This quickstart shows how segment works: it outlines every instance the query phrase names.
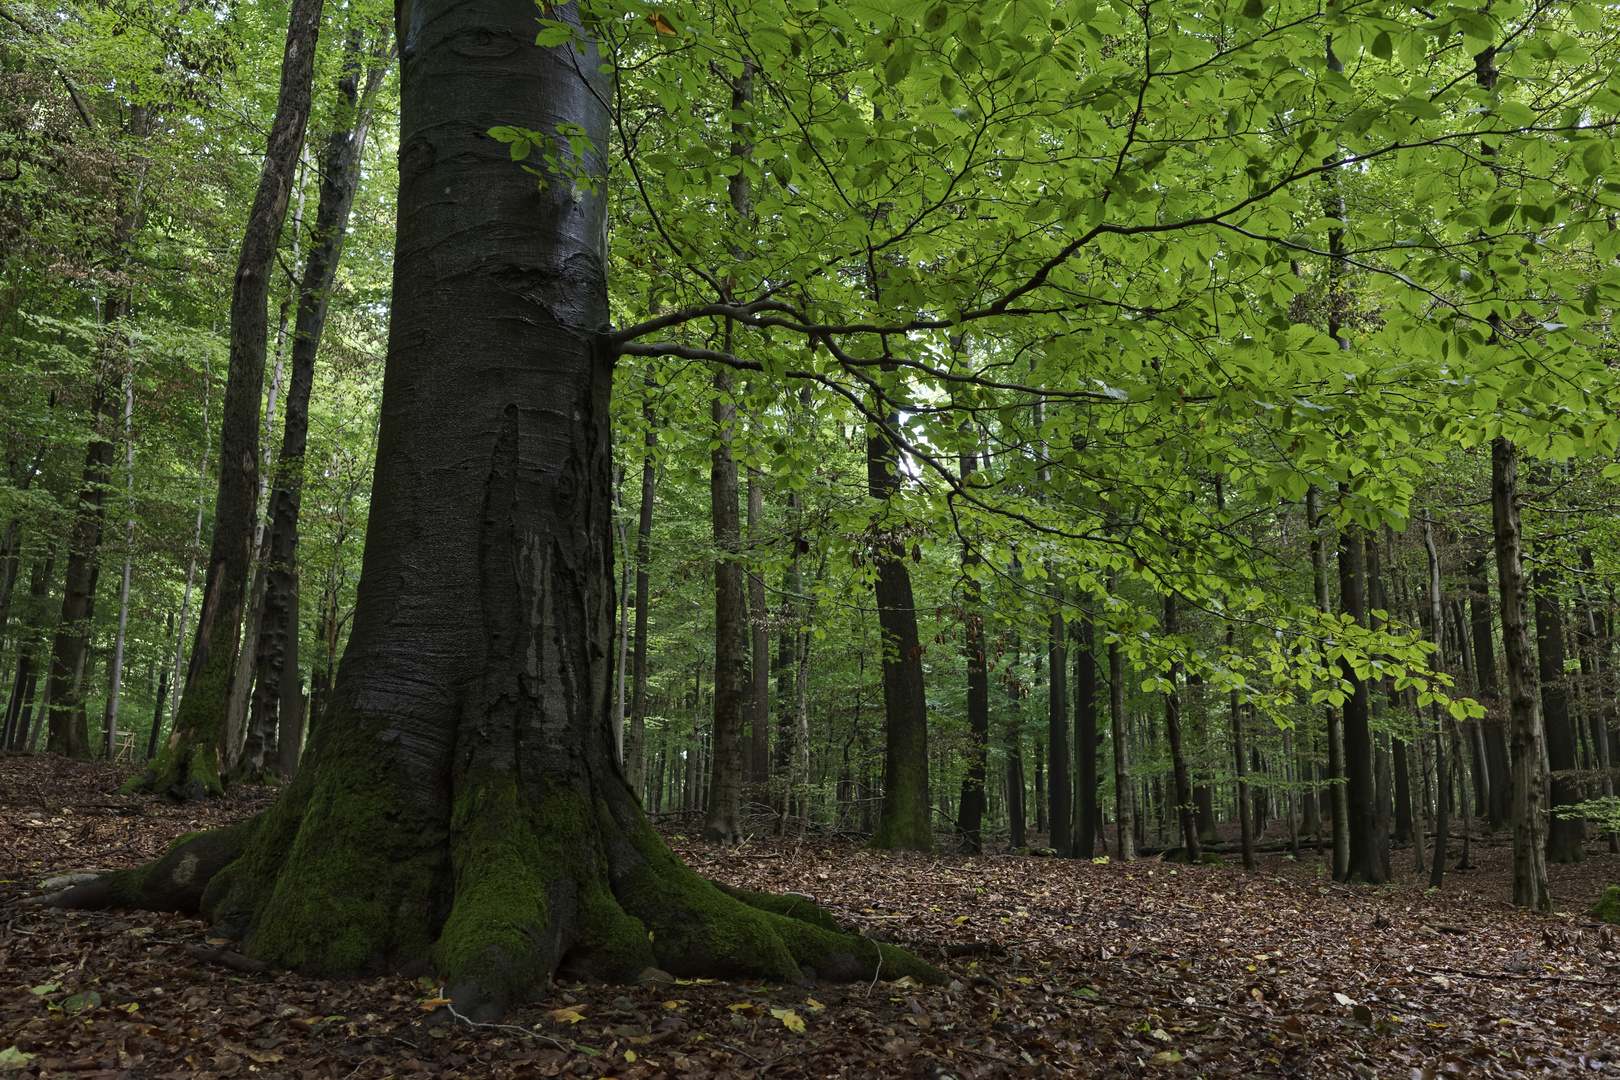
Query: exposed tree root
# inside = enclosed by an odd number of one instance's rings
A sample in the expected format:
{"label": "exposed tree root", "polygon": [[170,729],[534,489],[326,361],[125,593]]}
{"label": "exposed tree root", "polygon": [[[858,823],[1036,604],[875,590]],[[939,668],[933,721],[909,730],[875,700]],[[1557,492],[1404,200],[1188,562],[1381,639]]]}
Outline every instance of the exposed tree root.
{"label": "exposed tree root", "polygon": [[559,968],[612,981],[632,982],[650,967],[684,977],[755,977],[792,982],[911,977],[927,982],[943,981],[943,973],[904,950],[843,932],[832,917],[807,898],[754,893],[709,882],[679,861],[655,833],[629,795],[589,798],[579,786],[535,790],[499,773],[460,785],[447,826],[427,820],[410,801],[391,799],[390,784],[326,785],[301,777],[272,809],[236,827],[180,838],[157,863],[111,873],[68,890],[55,901],[62,907],[127,907],[200,912],[254,960],[320,976],[393,967],[442,977],[459,1013],[484,1022],[545,993]]}

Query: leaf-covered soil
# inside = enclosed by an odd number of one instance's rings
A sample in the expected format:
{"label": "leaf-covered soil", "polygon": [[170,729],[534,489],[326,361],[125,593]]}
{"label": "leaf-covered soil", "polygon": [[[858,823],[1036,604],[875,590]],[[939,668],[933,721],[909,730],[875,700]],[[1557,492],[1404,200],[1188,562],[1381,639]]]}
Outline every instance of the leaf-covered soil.
{"label": "leaf-covered soil", "polygon": [[[0,996],[0,1076],[353,1079],[565,1076],[653,1078],[1044,1076],[1620,1076],[1620,934],[1582,915],[1606,884],[1620,883],[1620,860],[1595,841],[1585,865],[1551,868],[1558,917],[1537,917],[1509,907],[1509,847],[1475,839],[1473,871],[1451,874],[1438,895],[1411,883],[1372,889],[1331,884],[1316,857],[1263,856],[1260,871],[1145,862],[1122,866],[1014,856],[915,856],[865,850],[846,841],[811,838],[715,849],[672,834],[671,844],[701,872],[747,888],[808,893],[859,932],[908,944],[952,974],[950,987],[700,982],[620,987],[560,981],[551,1000],[517,1011],[502,1025],[473,1027],[449,1014],[431,981],[394,976],[328,981],[228,967],[236,955],[195,919],[149,912],[62,912],[19,903],[53,875],[118,867],[157,856],[174,835],[241,819],[274,797],[259,790],[193,808],[113,795],[120,771],[40,756],[0,758],[0,879]],[[1394,855],[1399,870],[1411,865],[1408,848]]]}

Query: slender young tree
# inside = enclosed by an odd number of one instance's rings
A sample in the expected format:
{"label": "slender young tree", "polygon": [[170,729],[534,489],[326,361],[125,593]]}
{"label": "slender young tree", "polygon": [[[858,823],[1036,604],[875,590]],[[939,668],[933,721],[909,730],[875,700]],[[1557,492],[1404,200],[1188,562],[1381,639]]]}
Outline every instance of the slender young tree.
{"label": "slender young tree", "polygon": [[221,449],[214,529],[191,657],[172,737],[145,774],[125,786],[159,791],[173,798],[192,799],[222,792],[220,770],[224,757],[225,713],[234,672],[251,563],[259,473],[259,418],[267,344],[267,305],[276,247],[289,202],[310,109],[312,76],[324,0],[291,0],[277,107],[237,263],[231,301],[230,361],[221,424]]}
{"label": "slender young tree", "polygon": [[1537,677],[1527,614],[1527,591],[1522,565],[1522,534],[1518,504],[1517,449],[1508,439],[1499,436],[1492,441],[1492,506],[1509,712],[1513,802],[1512,813],[1515,904],[1539,911],[1550,910],[1550,904],[1541,819],[1543,739]]}
{"label": "slender young tree", "polygon": [[[392,60],[391,32],[359,26],[350,29],[344,44],[343,69],[338,82],[339,117],[318,158],[319,192],[315,220],[298,294],[282,440],[270,501],[270,520],[256,677],[241,770],[250,775],[269,766],[285,777],[296,773],[301,742],[302,693],[298,678],[299,601],[297,559],[311,398],[316,361],[353,204],[361,182],[363,158],[370,126],[372,101]],[[272,747],[277,751],[273,764],[265,756]]]}

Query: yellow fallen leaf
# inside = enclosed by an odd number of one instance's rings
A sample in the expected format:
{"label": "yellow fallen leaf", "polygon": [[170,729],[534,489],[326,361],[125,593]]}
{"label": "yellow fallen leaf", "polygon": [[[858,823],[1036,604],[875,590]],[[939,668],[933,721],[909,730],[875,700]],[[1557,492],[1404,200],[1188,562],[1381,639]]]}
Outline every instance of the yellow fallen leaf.
{"label": "yellow fallen leaf", "polygon": [[797,1033],[805,1030],[805,1021],[793,1011],[788,1009],[771,1009],[772,1015],[781,1020],[784,1026],[789,1030]]}
{"label": "yellow fallen leaf", "polygon": [[729,1010],[733,1011],[756,1010],[756,1005],[752,1002],[743,1002],[728,1006]]}
{"label": "yellow fallen leaf", "polygon": [[450,999],[439,997],[435,997],[423,1001],[419,1007],[425,1011],[434,1009],[438,1007],[451,1004]]}
{"label": "yellow fallen leaf", "polygon": [[558,1022],[577,1023],[585,1019],[585,1015],[574,1007],[566,1007],[550,1010],[551,1017]]}
{"label": "yellow fallen leaf", "polygon": [[806,998],[805,1002],[805,1006],[812,1011],[820,1011],[826,1007],[814,998]]}
{"label": "yellow fallen leaf", "polygon": [[624,1058],[626,1062],[631,1063],[635,1062],[638,1059],[638,1055],[632,1050],[624,1050]]}
{"label": "yellow fallen leaf", "polygon": [[907,975],[899,979],[893,981],[892,986],[918,987],[921,985],[914,977]]}

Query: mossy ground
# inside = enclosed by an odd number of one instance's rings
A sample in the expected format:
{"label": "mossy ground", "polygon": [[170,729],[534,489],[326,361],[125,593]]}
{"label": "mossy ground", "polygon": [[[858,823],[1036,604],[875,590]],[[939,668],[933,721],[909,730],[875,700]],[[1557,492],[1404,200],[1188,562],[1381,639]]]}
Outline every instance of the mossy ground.
{"label": "mossy ground", "polygon": [[269,810],[235,827],[182,837],[160,861],[107,878],[118,883],[97,905],[174,908],[176,882],[187,887],[187,905],[211,920],[217,933],[241,941],[246,955],[317,977],[394,968],[441,977],[458,1009],[477,1020],[493,1020],[515,1004],[543,996],[557,970],[628,983],[651,966],[685,977],[754,977],[783,982],[912,977],[920,982],[939,982],[943,974],[901,949],[842,931],[832,917],[807,897],[774,895],[718,886],[679,861],[624,791],[596,794],[586,785],[521,784],[506,771],[461,780],[454,799],[438,814],[372,753],[364,731],[355,731],[323,752]]}
{"label": "mossy ground", "polygon": [[1607,888],[1598,902],[1588,913],[1590,917],[1603,922],[1620,925],[1620,886],[1612,886]]}

